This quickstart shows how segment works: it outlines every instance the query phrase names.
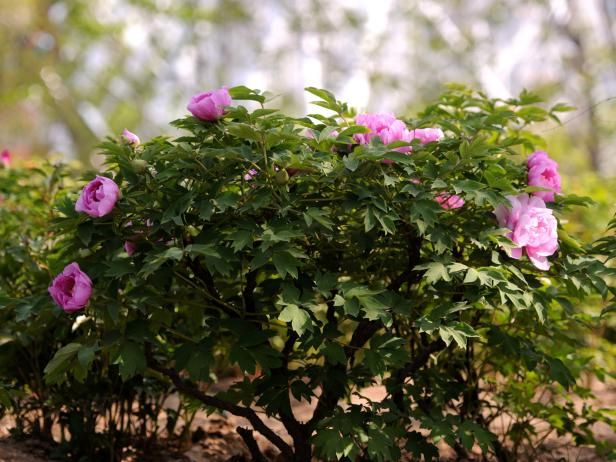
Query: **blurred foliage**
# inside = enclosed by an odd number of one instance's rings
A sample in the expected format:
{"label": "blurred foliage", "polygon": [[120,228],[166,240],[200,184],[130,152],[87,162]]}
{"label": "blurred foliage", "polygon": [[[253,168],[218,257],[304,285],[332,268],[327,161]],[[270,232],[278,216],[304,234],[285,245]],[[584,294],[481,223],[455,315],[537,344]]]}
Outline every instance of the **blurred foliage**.
{"label": "blurred foliage", "polygon": [[[460,0],[389,0],[381,3],[311,0],[292,2],[269,0],[260,3],[257,10],[249,0],[191,0],[180,2],[161,0],[0,0],[0,119],[0,144],[26,156],[58,149],[89,164],[96,140],[127,127],[146,138],[167,129],[166,121],[181,114],[188,95],[201,89],[246,82],[280,93],[279,106],[294,113],[302,112],[306,100],[300,90],[307,85],[318,85],[333,89],[355,105],[400,112],[420,107],[440,94],[444,82],[455,81],[486,89],[489,95],[506,96],[518,93],[524,87],[535,89],[545,98],[565,100],[580,108],[575,122],[559,133],[569,133],[572,146],[594,171],[609,175],[616,167],[608,154],[616,142],[612,124],[616,111],[612,100],[595,105],[610,97],[616,75],[615,6],[610,0],[584,1],[479,0],[471,3]],[[566,163],[576,164],[575,158],[566,157]]]}

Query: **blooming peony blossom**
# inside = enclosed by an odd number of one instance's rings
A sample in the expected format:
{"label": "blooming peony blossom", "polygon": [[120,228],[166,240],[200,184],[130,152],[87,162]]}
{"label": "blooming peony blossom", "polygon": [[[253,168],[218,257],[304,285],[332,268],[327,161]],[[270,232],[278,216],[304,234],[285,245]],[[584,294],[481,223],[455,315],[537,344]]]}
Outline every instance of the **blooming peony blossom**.
{"label": "blooming peony blossom", "polygon": [[65,267],[63,271],[54,279],[48,289],[49,293],[55,302],[66,312],[70,313],[84,308],[90,298],[92,290],[92,283],[87,274],[82,271],[77,263],[73,262]]}
{"label": "blooming peony blossom", "polygon": [[507,253],[513,258],[520,259],[524,250],[531,262],[539,269],[548,270],[550,265],[546,257],[555,253],[558,248],[557,221],[553,215],[551,209],[547,208],[544,201],[540,197],[521,194],[517,196],[508,196],[511,207],[501,205],[494,211],[500,226],[512,230],[507,236],[517,245]]}
{"label": "blooming peony blossom", "polygon": [[[394,120],[390,126],[382,130],[379,134],[379,136],[384,144],[389,144],[398,141],[410,142],[412,140],[412,136],[405,123],[400,120]],[[411,151],[411,146],[402,146],[395,149],[396,151],[403,152],[407,152]]]}
{"label": "blooming peony blossom", "polygon": [[[398,141],[411,142],[412,136],[405,123],[397,118],[391,113],[369,113],[367,114],[360,114],[356,116],[355,121],[357,125],[362,125],[370,129],[369,133],[354,134],[354,139],[361,144],[368,144],[373,137],[378,136],[384,144],[389,144]],[[411,152],[411,146],[402,146],[394,149],[395,151],[402,152]],[[393,161],[385,158],[382,163],[393,163]]]}
{"label": "blooming peony blossom", "polygon": [[447,210],[461,208],[465,204],[465,200],[461,196],[454,194],[441,193],[441,194],[436,195],[434,199],[440,204],[442,208]]}
{"label": "blooming peony blossom", "polygon": [[136,250],[136,246],[134,242],[130,241],[125,241],[123,247],[128,256],[132,256],[135,252]]}
{"label": "blooming peony blossom", "polygon": [[558,163],[552,159],[543,151],[536,151],[528,157],[527,161],[528,173],[528,185],[549,189],[549,191],[539,191],[533,192],[533,195],[541,198],[546,202],[553,202],[555,198],[555,193],[561,193],[561,178],[558,172]]}
{"label": "blooming peony blossom", "polygon": [[225,107],[231,105],[232,101],[231,97],[226,87],[224,87],[219,89],[194,95],[190,100],[187,109],[196,117],[202,120],[209,121],[215,121],[219,119],[223,116]]}
{"label": "blooming peony blossom", "polygon": [[0,154],[0,161],[5,168],[9,168],[11,164],[11,154],[9,150],[8,149],[4,149]]}
{"label": "blooming peony blossom", "polygon": [[435,142],[441,140],[444,136],[443,131],[439,128],[419,128],[411,131],[412,139],[419,139],[422,144],[426,144],[431,142]]}
{"label": "blooming peony blossom", "polygon": [[76,212],[82,212],[86,213],[92,217],[101,217],[111,212],[115,205],[119,197],[120,192],[118,187],[114,181],[106,177],[100,176],[96,176],[96,178],[88,183],[83,189],[76,203],[75,208]]}
{"label": "blooming peony blossom", "polygon": [[365,114],[360,114],[355,117],[355,121],[356,125],[366,126],[371,132],[365,133],[355,134],[354,139],[360,144],[368,144],[374,136],[379,136],[382,131],[388,128],[397,120],[393,114],[389,113],[369,113]]}
{"label": "blooming peony blossom", "polygon": [[127,129],[125,128],[121,136],[122,139],[125,144],[131,145],[135,147],[139,145],[140,144],[140,140],[138,136]]}

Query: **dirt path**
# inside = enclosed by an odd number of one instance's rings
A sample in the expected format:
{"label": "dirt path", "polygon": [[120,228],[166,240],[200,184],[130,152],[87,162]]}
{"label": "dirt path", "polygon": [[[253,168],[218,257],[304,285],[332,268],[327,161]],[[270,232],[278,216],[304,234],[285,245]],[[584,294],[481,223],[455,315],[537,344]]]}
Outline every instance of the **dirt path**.
{"label": "dirt path", "polygon": [[[250,461],[250,455],[244,443],[235,431],[238,426],[251,427],[246,420],[230,415],[209,415],[199,411],[192,424],[192,438],[177,451],[177,455],[157,459],[157,462],[232,462]],[[0,419],[0,462],[44,462],[48,460],[45,456],[45,448],[33,441],[16,442],[8,438],[7,426],[11,424],[10,419]],[[533,458],[533,462],[564,461],[589,462],[599,462],[603,460],[590,448],[569,448],[566,442],[555,437],[549,437],[544,444],[544,454]],[[616,409],[616,391],[598,382],[592,386],[600,407]],[[304,402],[293,402],[293,411],[298,420],[305,421],[311,416],[315,403]],[[265,456],[271,461],[275,460],[277,451],[262,437],[255,432],[255,438]],[[616,443],[616,434],[609,427],[598,425],[595,434],[602,440]],[[370,400],[381,400],[385,394],[384,386],[373,386],[362,393]],[[284,438],[288,438],[280,422],[263,416],[267,425]],[[456,460],[455,455],[449,447],[440,447],[442,460]],[[177,406],[178,396],[173,396],[167,404],[171,408]],[[160,422],[164,425],[165,416],[163,415]]]}
{"label": "dirt path", "polygon": [[47,462],[48,459],[42,458],[35,455],[40,451],[35,447],[24,442],[17,442],[7,439],[0,439],[0,462]]}

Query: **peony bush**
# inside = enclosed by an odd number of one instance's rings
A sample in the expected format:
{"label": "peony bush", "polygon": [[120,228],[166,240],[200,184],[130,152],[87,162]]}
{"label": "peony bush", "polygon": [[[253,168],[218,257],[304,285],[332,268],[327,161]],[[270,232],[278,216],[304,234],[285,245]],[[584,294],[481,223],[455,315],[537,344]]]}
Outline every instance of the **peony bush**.
{"label": "peony bush", "polygon": [[[166,384],[148,377],[136,376],[122,381],[118,366],[102,355],[94,357],[96,349],[83,347],[81,340],[92,333],[96,326],[84,312],[94,287],[90,279],[76,261],[68,265],[62,252],[66,236],[52,231],[53,221],[58,218],[53,204],[71,200],[79,172],[66,166],[52,166],[42,162],[36,168],[13,159],[6,150],[2,157],[8,159],[0,169],[0,333],[0,416],[10,415],[4,424],[14,438],[42,440],[51,460],[122,460],[132,454],[160,454],[160,430],[157,417],[164,411],[163,404],[170,390]],[[172,444],[183,434],[175,426],[179,418],[189,422],[194,412],[182,404],[166,411],[168,417],[165,434]],[[74,358],[74,362],[65,362],[63,354]],[[65,376],[70,367],[71,376]],[[78,253],[71,258],[80,258]]]}
{"label": "peony bush", "polygon": [[[71,379],[86,350],[92,353],[85,365],[99,357],[118,365],[122,378],[152,377],[206,408],[246,418],[251,427],[237,429],[257,460],[265,460],[252,436],[255,430],[276,447],[284,460],[399,460],[404,453],[417,459],[436,460],[439,443],[465,458],[475,451],[498,460],[513,460],[549,432],[607,454],[608,449],[593,437],[593,425],[610,417],[589,406],[573,407],[571,396],[590,397],[579,379],[584,372],[606,376],[597,365],[577,353],[589,325],[600,323],[610,310],[593,317],[585,307],[606,304],[610,295],[609,236],[593,246],[576,240],[562,225],[569,209],[590,202],[562,191],[558,167],[528,125],[557,116],[564,106],[542,109],[534,95],[525,92],[513,100],[490,99],[456,85],[414,119],[400,119],[389,113],[357,114],[325,90],[307,88],[332,115],[311,114],[294,119],[268,106],[266,94],[240,86],[195,95],[187,106],[192,115],[171,123],[186,133],[175,139],[160,137],[144,142],[129,132],[101,144],[108,169],[60,204],[55,231],[66,239],[58,250],[67,266],[48,288],[56,303],[67,312],[78,310],[90,320],[79,339],[59,350],[46,372],[56,380]],[[241,376],[224,392],[206,392],[220,370],[237,366]],[[312,417],[300,421],[293,412],[294,401],[312,402]],[[269,427],[262,414],[278,419],[289,434],[283,436]],[[383,396],[375,400],[366,395],[367,387],[383,385]],[[508,428],[498,427],[503,416],[511,423]],[[552,400],[535,399],[546,392]]]}

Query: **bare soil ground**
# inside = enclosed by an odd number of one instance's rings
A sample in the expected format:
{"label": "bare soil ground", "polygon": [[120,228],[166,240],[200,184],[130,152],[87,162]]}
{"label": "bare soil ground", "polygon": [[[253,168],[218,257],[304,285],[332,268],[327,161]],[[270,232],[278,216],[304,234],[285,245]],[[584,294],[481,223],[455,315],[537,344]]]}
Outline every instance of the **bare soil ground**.
{"label": "bare soil ground", "polygon": [[[199,412],[192,423],[192,438],[182,447],[175,446],[165,454],[160,454],[154,459],[158,462],[247,462],[251,460],[249,452],[242,440],[236,432],[238,426],[251,427],[245,420],[231,415],[208,415]],[[0,419],[0,462],[45,462],[50,460],[45,456],[49,447],[35,441],[16,441],[10,438],[7,430],[11,426],[10,418]],[[544,442],[541,453],[528,458],[534,462],[574,462],[600,462],[604,460],[590,448],[572,448],[568,441],[551,436]],[[616,389],[606,387],[597,381],[592,385],[598,400],[595,404],[605,408],[616,409]],[[311,416],[314,403],[296,402],[293,408],[294,413],[299,420],[304,421]],[[272,461],[276,461],[277,451],[263,438],[255,432],[255,438],[265,456]],[[595,435],[602,440],[616,444],[616,434],[606,425],[596,425]],[[375,386],[363,391],[364,396],[372,400],[379,400],[385,395],[384,387]],[[283,437],[287,434],[279,422],[264,417],[268,425]],[[455,454],[448,446],[440,447],[442,460],[457,460]],[[177,400],[177,397],[172,397],[170,401]],[[175,403],[169,402],[170,407]],[[127,462],[133,459],[127,458]]]}

